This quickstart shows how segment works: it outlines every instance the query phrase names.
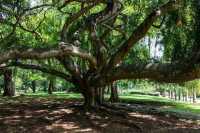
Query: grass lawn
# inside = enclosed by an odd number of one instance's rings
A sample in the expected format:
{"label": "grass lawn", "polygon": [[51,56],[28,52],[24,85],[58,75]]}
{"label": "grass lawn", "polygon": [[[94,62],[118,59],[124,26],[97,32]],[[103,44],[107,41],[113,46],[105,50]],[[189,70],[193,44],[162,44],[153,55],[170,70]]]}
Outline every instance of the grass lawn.
{"label": "grass lawn", "polygon": [[58,92],[54,92],[54,93],[50,95],[46,93],[42,92],[38,92],[40,93],[30,93],[26,94],[26,96],[33,97],[38,98],[36,97],[41,98],[48,98],[52,99],[50,98],[55,99],[78,99],[82,98],[81,94],[75,93],[70,93]]}
{"label": "grass lawn", "polygon": [[128,94],[130,95],[126,95],[120,96],[121,101],[127,103],[136,103],[140,104],[151,105],[160,106],[160,110],[163,111],[177,112],[186,113],[191,113],[195,114],[200,115],[200,103],[194,103],[196,104],[181,102],[175,101],[167,98],[155,96],[144,95],[134,94]]}

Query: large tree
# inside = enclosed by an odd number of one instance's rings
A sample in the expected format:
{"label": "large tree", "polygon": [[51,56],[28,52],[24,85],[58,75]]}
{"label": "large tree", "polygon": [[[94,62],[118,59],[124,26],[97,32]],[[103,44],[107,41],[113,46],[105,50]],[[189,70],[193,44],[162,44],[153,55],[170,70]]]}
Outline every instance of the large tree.
{"label": "large tree", "polygon": [[[169,35],[174,35],[175,39],[181,32],[174,31],[181,23],[178,17],[184,6],[189,9],[193,1],[187,2],[179,0],[164,0],[158,3],[157,0],[150,1],[146,0],[139,1],[119,0],[64,0],[40,1],[36,2],[30,1],[12,1],[1,0],[0,12],[1,14],[0,22],[1,36],[1,43],[0,64],[6,63],[8,67],[15,66],[26,69],[34,69],[60,77],[73,84],[83,95],[85,99],[85,105],[89,107],[101,104],[102,89],[117,80],[128,79],[147,79],[156,80],[164,82],[182,82],[195,79],[200,77],[200,70],[198,66],[199,62],[199,46],[198,41],[194,35],[192,41],[188,41],[190,47],[187,47],[188,51],[187,56],[179,56],[183,58],[173,60],[172,57],[168,60],[158,62],[145,60],[131,60],[131,56],[135,54],[133,48],[140,44],[140,40],[146,36],[151,31],[160,31],[152,29],[164,27],[163,36],[165,41],[170,40]],[[181,27],[184,31],[195,27],[199,30],[199,22],[194,21],[191,26]],[[165,46],[165,51],[170,51],[174,46],[179,45],[176,40],[173,46],[169,45]],[[200,11],[197,5],[197,9],[187,16],[194,17],[195,12]],[[173,16],[176,16],[176,22],[170,25],[174,19]],[[170,31],[177,34],[172,34],[164,29],[171,29]],[[48,66],[48,62],[53,62],[54,65]],[[183,31],[184,35],[189,35],[189,32]],[[171,56],[170,52],[163,52]],[[197,15],[195,20],[199,20]],[[194,31],[196,33],[199,31]]]}

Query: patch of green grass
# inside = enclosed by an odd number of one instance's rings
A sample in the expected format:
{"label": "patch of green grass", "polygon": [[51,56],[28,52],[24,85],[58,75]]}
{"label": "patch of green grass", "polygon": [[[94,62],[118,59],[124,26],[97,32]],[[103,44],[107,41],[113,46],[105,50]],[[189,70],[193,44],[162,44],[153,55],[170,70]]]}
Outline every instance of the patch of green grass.
{"label": "patch of green grass", "polygon": [[174,110],[180,111],[191,112],[197,114],[199,114],[200,116],[200,104],[195,104],[181,103],[176,103],[176,106],[174,107],[169,108],[169,109]]}
{"label": "patch of green grass", "polygon": [[120,96],[121,101],[127,103],[136,103],[140,104],[155,105],[161,106],[164,105],[172,105],[170,106],[174,105],[174,101],[171,100],[163,97],[153,96],[146,95],[132,94],[128,94],[130,95],[126,95]]}
{"label": "patch of green grass", "polygon": [[52,99],[50,98],[55,99],[78,99],[82,98],[81,94],[75,93],[68,93],[58,92],[54,92],[54,93],[50,95],[46,93],[42,92],[38,92],[40,93],[30,93],[25,95],[27,96],[37,98],[48,98]]}
{"label": "patch of green grass", "polygon": [[159,106],[162,111],[180,112],[189,113],[200,114],[200,105],[199,103],[197,104],[188,103],[175,101],[167,98],[155,96],[143,95],[133,94],[129,94],[131,95],[121,96],[120,95],[121,102],[130,103],[142,104],[155,106]]}
{"label": "patch of green grass", "polygon": [[36,99],[40,100],[55,101],[73,100],[78,100],[82,99],[82,98],[81,94],[76,93],[72,93],[56,92],[52,93],[54,94],[49,95],[48,93],[42,92],[39,92],[35,93],[28,93],[24,95],[12,97],[4,97],[0,96],[0,103],[4,103],[5,104],[7,103],[12,104],[29,101]]}

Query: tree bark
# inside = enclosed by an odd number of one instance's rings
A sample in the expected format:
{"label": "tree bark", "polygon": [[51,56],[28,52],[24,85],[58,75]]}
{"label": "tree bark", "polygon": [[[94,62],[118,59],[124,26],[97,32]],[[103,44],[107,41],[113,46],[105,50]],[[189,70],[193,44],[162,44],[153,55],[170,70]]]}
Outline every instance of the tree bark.
{"label": "tree bark", "polygon": [[100,89],[100,103],[104,103],[104,99],[105,87],[104,87]]}
{"label": "tree bark", "polygon": [[9,96],[10,97],[15,95],[15,89],[13,85],[12,76],[12,70],[11,69],[7,69],[6,71],[5,69],[4,76],[4,91],[3,96]]}
{"label": "tree bark", "polygon": [[171,98],[171,94],[169,89],[168,91],[168,96],[169,100]]}
{"label": "tree bark", "polygon": [[112,103],[120,101],[119,100],[118,94],[117,87],[113,82],[111,85],[111,93],[110,100]]}
{"label": "tree bark", "polygon": [[52,93],[54,89],[54,81],[51,79],[50,78],[48,90],[48,94],[52,94]]}
{"label": "tree bark", "polygon": [[43,80],[43,88],[44,86],[43,91],[46,92],[47,92],[48,83],[49,82],[45,80],[44,82]]}
{"label": "tree bark", "polygon": [[36,81],[34,79],[31,83],[32,85],[32,90],[34,94],[36,91]]}
{"label": "tree bark", "polygon": [[181,91],[179,87],[178,94],[178,100],[181,101]]}
{"label": "tree bark", "polygon": [[86,93],[85,91],[83,95],[84,97],[84,105],[86,109],[90,109],[91,107],[95,107],[98,103],[96,100],[95,96],[95,92],[94,89],[87,89]]}
{"label": "tree bark", "polygon": [[172,90],[169,91],[170,95],[170,99],[173,99],[173,94]]}
{"label": "tree bark", "polygon": [[185,101],[185,93],[183,89],[181,93],[182,93],[182,101]]}
{"label": "tree bark", "polygon": [[104,88],[87,88],[89,89],[84,89],[86,90],[82,93],[84,98],[84,105],[86,109],[96,108],[97,107],[103,104],[104,100]]}
{"label": "tree bark", "polygon": [[174,91],[174,99],[177,100],[177,92],[175,88]]}

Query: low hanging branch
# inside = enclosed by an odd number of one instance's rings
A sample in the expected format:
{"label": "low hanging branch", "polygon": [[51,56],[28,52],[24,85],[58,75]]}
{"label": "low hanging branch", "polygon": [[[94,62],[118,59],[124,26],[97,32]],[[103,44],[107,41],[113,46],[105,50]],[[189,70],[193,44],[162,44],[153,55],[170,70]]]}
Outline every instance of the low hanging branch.
{"label": "low hanging branch", "polygon": [[50,74],[56,76],[57,76],[67,81],[71,82],[72,80],[71,76],[68,75],[64,73],[51,68],[44,67],[39,65],[27,64],[25,64],[17,62],[14,62],[8,65],[11,67],[12,66],[16,66],[23,69],[28,69],[41,71],[41,72]]}
{"label": "low hanging branch", "polygon": [[71,46],[65,45],[60,45],[60,48],[56,49],[32,49],[32,48],[24,50],[16,49],[11,50],[1,53],[0,54],[0,64],[1,64],[10,60],[19,59],[42,59],[53,58],[65,56],[70,56],[68,55],[79,57],[83,59],[88,60],[91,65],[91,66],[96,67],[96,59],[90,54],[84,51],[79,48],[72,45]]}
{"label": "low hanging branch", "polygon": [[156,80],[156,81],[172,83],[184,82],[200,78],[200,67],[196,65],[193,65],[193,67],[188,67],[188,63],[162,63],[164,64],[156,63],[139,63],[135,64],[127,65],[122,65],[114,69],[107,79],[108,79],[112,80],[108,82],[111,82],[116,80],[125,79],[145,79]]}

